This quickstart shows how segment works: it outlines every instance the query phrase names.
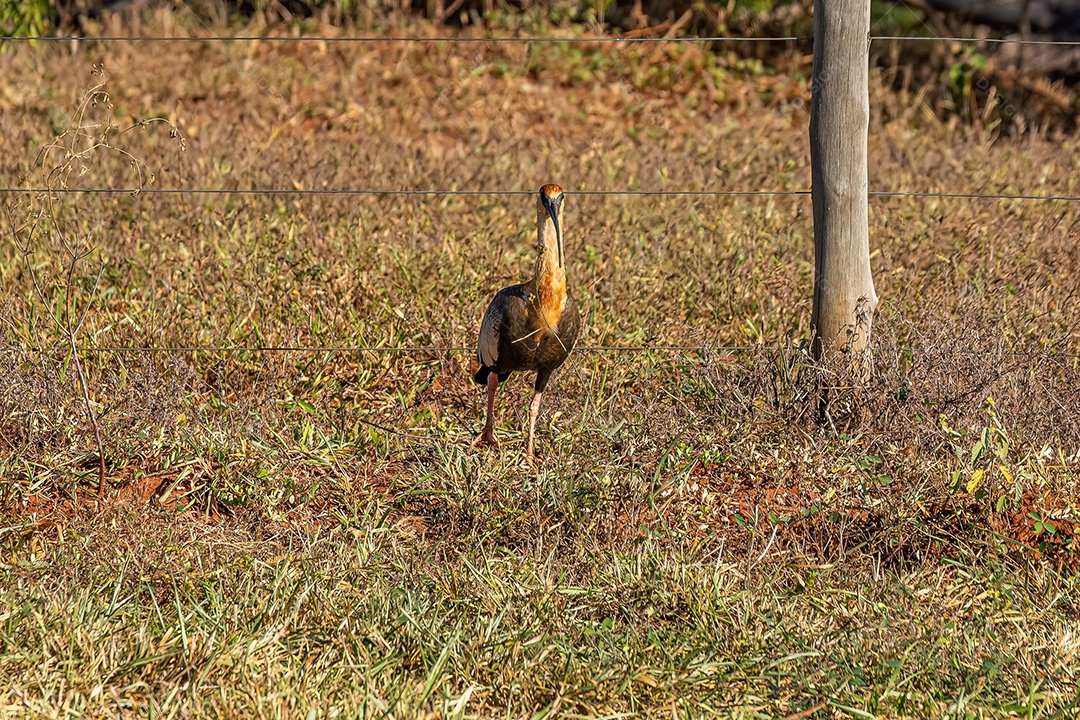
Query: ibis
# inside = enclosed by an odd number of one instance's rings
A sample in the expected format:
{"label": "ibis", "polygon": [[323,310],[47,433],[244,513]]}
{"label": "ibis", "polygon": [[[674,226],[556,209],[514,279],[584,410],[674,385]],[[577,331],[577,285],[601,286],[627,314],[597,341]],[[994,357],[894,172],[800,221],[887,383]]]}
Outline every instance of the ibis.
{"label": "ibis", "polygon": [[533,458],[535,428],[543,393],[554,371],[564,363],[574,346],[580,330],[580,314],[575,300],[568,291],[564,263],[563,230],[563,191],[558,185],[548,184],[540,188],[537,200],[538,252],[533,279],[504,288],[495,295],[484,314],[478,339],[477,358],[481,367],[474,375],[475,382],[487,388],[486,420],[483,430],[474,441],[474,445],[497,445],[494,429],[494,407],[498,386],[516,372],[536,372],[534,392],[530,406],[526,455]]}

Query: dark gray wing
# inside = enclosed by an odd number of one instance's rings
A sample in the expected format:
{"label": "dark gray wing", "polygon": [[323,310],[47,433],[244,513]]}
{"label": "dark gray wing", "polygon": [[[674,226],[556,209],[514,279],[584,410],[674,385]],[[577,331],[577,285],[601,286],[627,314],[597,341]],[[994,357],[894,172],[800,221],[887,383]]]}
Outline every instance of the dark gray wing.
{"label": "dark gray wing", "polygon": [[478,342],[478,358],[482,365],[493,368],[498,363],[500,338],[507,325],[508,317],[515,312],[524,314],[527,310],[525,286],[520,284],[502,289],[493,299],[486,310],[482,322]]}

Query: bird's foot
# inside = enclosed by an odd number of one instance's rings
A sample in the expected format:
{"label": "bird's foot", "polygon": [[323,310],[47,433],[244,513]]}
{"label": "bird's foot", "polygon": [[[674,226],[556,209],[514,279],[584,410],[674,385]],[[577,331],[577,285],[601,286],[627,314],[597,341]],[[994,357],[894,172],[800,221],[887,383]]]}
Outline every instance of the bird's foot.
{"label": "bird's foot", "polygon": [[522,459],[522,466],[530,466],[539,459],[535,450],[533,442],[531,440],[526,443],[526,449]]}
{"label": "bird's foot", "polygon": [[497,447],[499,444],[493,432],[493,428],[485,427],[482,433],[475,438],[473,442],[473,446],[484,446]]}

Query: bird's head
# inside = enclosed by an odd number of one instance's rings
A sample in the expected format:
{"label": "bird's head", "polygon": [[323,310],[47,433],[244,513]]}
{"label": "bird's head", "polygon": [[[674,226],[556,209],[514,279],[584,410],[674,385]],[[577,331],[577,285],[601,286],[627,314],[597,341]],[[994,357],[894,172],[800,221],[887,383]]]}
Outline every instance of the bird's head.
{"label": "bird's head", "polygon": [[[548,184],[540,188],[538,198],[538,212],[542,223],[546,222],[546,217],[550,217],[554,227],[556,239],[558,263],[561,268],[563,264],[563,247],[561,229],[562,204],[564,197],[562,189],[558,185]],[[543,242],[543,233],[541,233],[541,242]]]}

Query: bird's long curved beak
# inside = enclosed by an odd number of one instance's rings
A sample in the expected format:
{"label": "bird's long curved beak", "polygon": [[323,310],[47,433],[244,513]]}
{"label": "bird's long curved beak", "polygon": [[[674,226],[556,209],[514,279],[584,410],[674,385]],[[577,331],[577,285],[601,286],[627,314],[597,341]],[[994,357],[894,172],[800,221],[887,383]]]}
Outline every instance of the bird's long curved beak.
{"label": "bird's long curved beak", "polygon": [[563,244],[561,230],[558,215],[558,211],[562,199],[561,195],[557,200],[553,201],[545,199],[544,206],[552,220],[555,228],[559,268],[562,267],[564,262],[563,253]]}

